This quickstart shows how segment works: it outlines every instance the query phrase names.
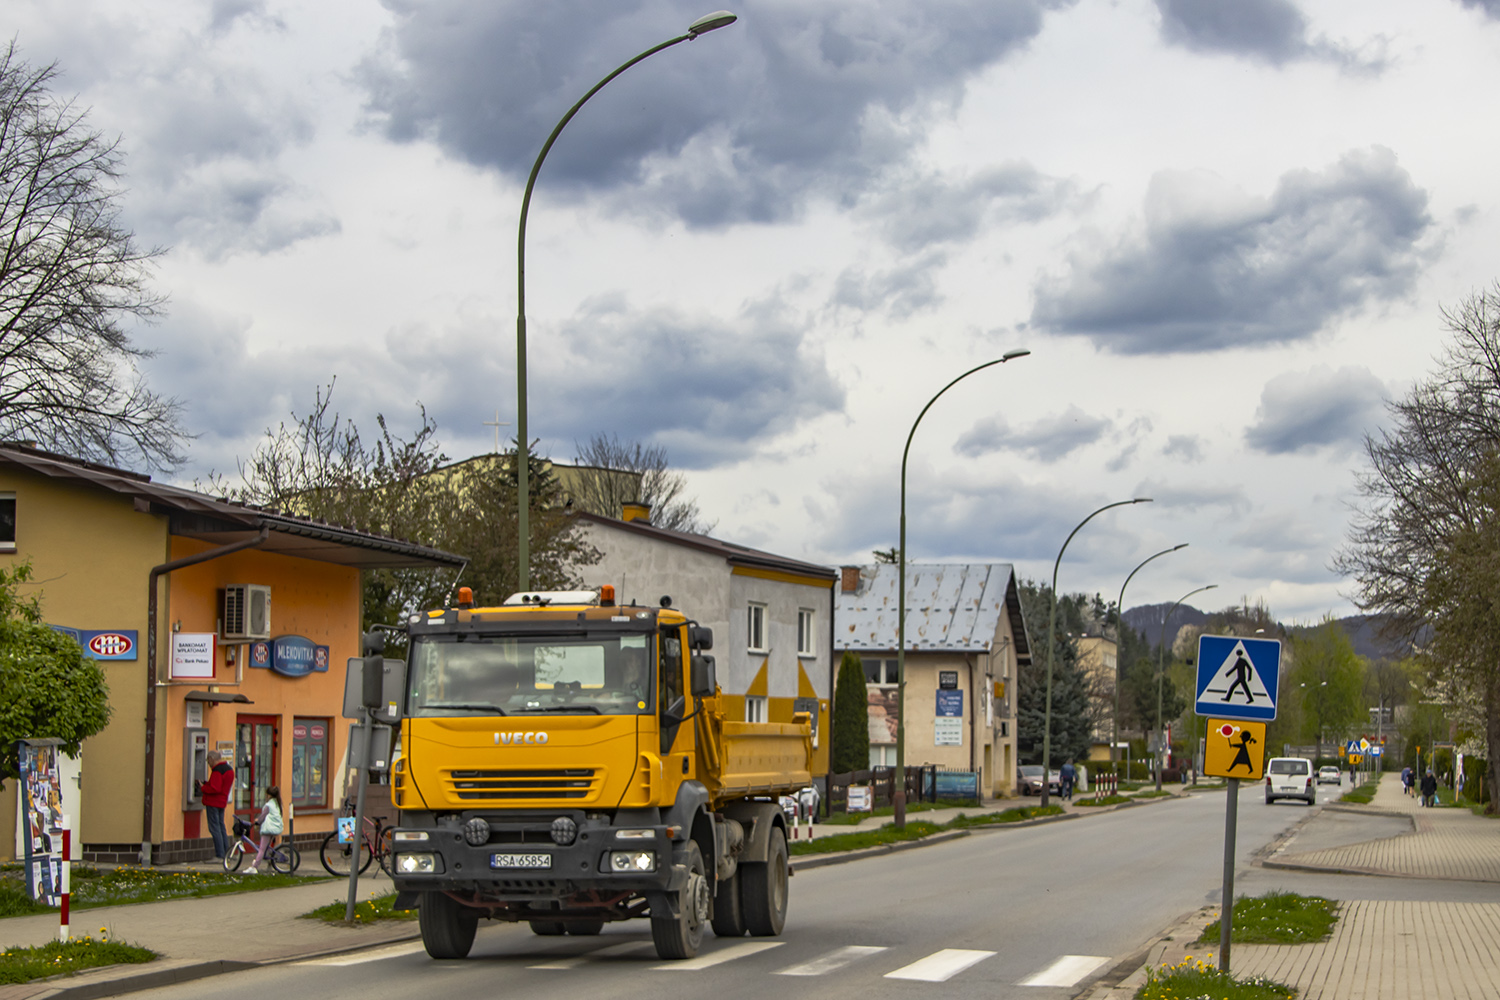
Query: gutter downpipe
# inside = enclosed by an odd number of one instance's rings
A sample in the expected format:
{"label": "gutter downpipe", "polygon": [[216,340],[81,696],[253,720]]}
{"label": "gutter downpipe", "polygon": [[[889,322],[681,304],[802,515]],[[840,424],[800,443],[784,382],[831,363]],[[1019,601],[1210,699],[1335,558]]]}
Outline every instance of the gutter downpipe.
{"label": "gutter downpipe", "polygon": [[242,550],[257,547],[267,541],[270,529],[263,524],[257,537],[163,563],[151,569],[149,575],[147,646],[145,740],[145,770],[141,848],[139,863],[146,866],[152,863],[152,825],[154,809],[154,771],[156,755],[155,749],[157,665],[158,580],[163,576],[177,569],[216,559]]}

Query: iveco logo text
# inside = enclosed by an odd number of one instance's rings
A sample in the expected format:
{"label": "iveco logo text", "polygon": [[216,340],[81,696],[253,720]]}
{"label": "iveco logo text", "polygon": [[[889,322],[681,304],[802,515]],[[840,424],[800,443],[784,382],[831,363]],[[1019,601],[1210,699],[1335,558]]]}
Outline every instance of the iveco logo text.
{"label": "iveco logo text", "polygon": [[502,733],[496,732],[494,736],[495,745],[520,745],[525,744],[544,745],[549,741],[549,734],[544,732]]}

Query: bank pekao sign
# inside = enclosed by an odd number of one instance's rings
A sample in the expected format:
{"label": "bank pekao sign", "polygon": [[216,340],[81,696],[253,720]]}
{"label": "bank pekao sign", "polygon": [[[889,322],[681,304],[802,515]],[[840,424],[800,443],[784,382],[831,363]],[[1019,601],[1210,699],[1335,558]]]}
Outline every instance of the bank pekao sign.
{"label": "bank pekao sign", "polygon": [[[285,635],[273,639],[269,644],[269,669],[288,677],[303,677],[312,672],[327,672],[329,660],[329,646],[314,644],[310,639],[297,635]],[[251,660],[252,666],[257,666],[256,657],[252,655]]]}

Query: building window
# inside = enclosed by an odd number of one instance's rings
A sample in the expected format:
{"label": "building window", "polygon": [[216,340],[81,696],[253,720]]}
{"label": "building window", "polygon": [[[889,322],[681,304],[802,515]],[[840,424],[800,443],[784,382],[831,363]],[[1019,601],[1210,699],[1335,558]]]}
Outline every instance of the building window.
{"label": "building window", "polygon": [[765,650],[765,606],[758,604],[749,604],[748,609],[747,623],[748,629],[748,648],[752,650]]}
{"label": "building window", "polygon": [[799,655],[806,656],[815,655],[814,645],[813,622],[814,612],[810,609],[799,609],[797,620],[798,627],[797,638],[797,650]]}
{"label": "building window", "polygon": [[752,723],[763,723],[767,721],[767,698],[763,696],[747,696],[745,702],[746,713],[745,721]]}
{"label": "building window", "polygon": [[332,727],[329,718],[296,718],[293,722],[291,801],[297,807],[320,808],[328,806],[327,779],[327,767],[329,740]]}
{"label": "building window", "polygon": [[0,493],[0,552],[16,552],[16,498],[13,492]]}
{"label": "building window", "polygon": [[870,768],[885,767],[893,767],[896,762],[896,747],[885,745],[871,745],[869,752]]}
{"label": "building window", "polygon": [[896,658],[870,658],[866,657],[863,661],[867,684],[874,685],[898,684],[898,664]]}

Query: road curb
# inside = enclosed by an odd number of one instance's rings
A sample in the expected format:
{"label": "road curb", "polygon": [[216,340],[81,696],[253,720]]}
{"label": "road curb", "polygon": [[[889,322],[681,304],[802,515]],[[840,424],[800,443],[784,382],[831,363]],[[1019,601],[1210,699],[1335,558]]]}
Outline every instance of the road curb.
{"label": "road curb", "polygon": [[145,970],[124,976],[104,978],[94,981],[43,989],[32,995],[40,1000],[87,1000],[160,988],[218,975],[256,968],[264,963],[230,960],[214,960],[151,970]]}

